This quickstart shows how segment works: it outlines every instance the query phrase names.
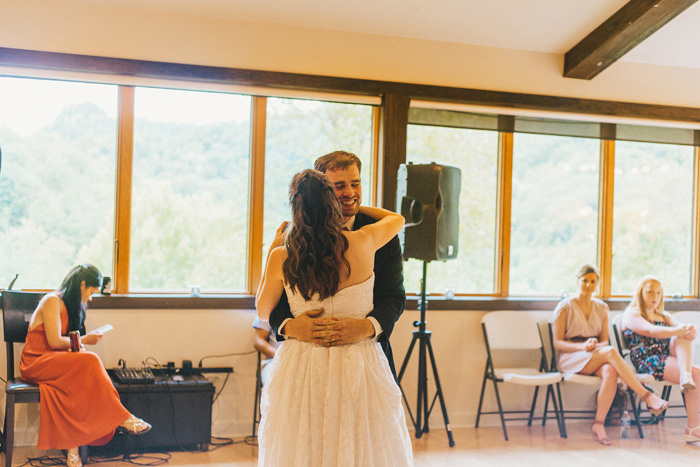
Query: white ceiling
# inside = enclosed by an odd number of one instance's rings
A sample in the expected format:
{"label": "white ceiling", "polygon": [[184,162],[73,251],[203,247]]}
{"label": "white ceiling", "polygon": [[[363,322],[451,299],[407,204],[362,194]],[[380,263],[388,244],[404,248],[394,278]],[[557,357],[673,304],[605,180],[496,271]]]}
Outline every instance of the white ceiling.
{"label": "white ceiling", "polygon": [[[87,3],[98,2],[135,9],[161,10],[175,14],[228,18],[239,21],[310,28],[345,31],[521,50],[563,54],[625,4],[629,0],[80,0]],[[700,68],[700,1],[674,19],[621,59],[631,61],[656,65]]]}

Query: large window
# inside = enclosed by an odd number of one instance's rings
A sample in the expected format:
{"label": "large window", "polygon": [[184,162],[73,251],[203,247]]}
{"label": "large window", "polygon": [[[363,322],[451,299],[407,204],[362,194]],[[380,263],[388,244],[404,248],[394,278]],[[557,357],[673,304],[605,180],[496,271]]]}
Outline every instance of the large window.
{"label": "large window", "polygon": [[183,291],[197,284],[203,292],[245,290],[249,199],[250,97],[226,94],[145,88],[136,88],[135,107],[130,273],[130,291],[148,290]]}
{"label": "large window", "polygon": [[[198,90],[193,82],[183,84],[188,90],[149,87],[154,81],[124,87],[119,99],[119,86],[43,79],[0,77],[0,289],[19,274],[15,288],[54,289],[73,265],[92,262],[107,275],[116,274],[117,292],[182,293],[197,285],[203,293],[254,292],[264,255],[280,222],[289,219],[288,186],[294,173],[313,166],[315,158],[336,150],[352,151],[362,159],[363,204],[374,204],[372,187],[389,180],[378,180],[373,168],[385,169],[401,162],[402,151],[382,142],[382,131],[400,133],[376,96],[351,97],[356,103],[321,101],[321,94],[258,98],[237,94],[228,86]],[[606,295],[630,295],[642,275],[657,275],[669,295],[697,295],[700,254],[695,248],[699,224],[696,187],[698,130],[469,112],[454,106],[412,100],[408,117],[406,163],[438,163],[461,168],[458,257],[449,261],[432,261],[428,268],[428,292],[500,296],[556,296],[575,290],[574,270],[580,263],[602,261],[601,291]],[[419,293],[423,263],[411,258],[403,264],[407,293]],[[372,159],[386,148],[385,162]],[[122,261],[114,265],[115,250]]]}
{"label": "large window", "polygon": [[276,230],[283,220],[290,220],[290,211],[288,201],[288,187],[294,174],[304,169],[313,168],[314,161],[319,157],[336,150],[343,150],[356,154],[362,162],[363,204],[371,204],[370,194],[371,178],[372,107],[367,105],[347,104],[293,99],[269,98],[267,102],[267,114],[265,160],[264,245],[265,253],[273,238]]}
{"label": "large window", "polygon": [[583,262],[595,264],[597,247],[599,161],[600,141],[593,139],[516,133],[514,137],[513,152],[510,289],[510,295],[558,295],[561,291],[576,290],[575,268]]}
{"label": "large window", "polygon": [[[443,262],[433,261],[427,267],[427,290],[442,293],[449,289],[464,293],[494,293],[497,176],[498,158],[498,132],[492,131],[476,130],[419,125],[408,125],[407,161],[418,164],[435,163],[455,166],[461,169],[461,187],[459,203],[459,223],[458,258]],[[422,276],[422,261],[410,259],[404,263],[405,289],[409,292],[420,292],[420,283]]]}
{"label": "large window", "polygon": [[20,274],[15,287],[53,289],[58,287],[65,274],[77,263],[93,263],[107,275],[111,275],[115,183],[117,86],[0,77],[0,145],[2,152],[2,171],[0,175],[0,287],[6,288],[15,274]]}
{"label": "large window", "polygon": [[639,279],[646,275],[655,275],[662,283],[666,294],[688,295],[692,289],[691,285],[693,200],[694,147],[688,146],[625,142],[617,142],[615,152],[615,173],[612,276],[612,294],[632,295]]}

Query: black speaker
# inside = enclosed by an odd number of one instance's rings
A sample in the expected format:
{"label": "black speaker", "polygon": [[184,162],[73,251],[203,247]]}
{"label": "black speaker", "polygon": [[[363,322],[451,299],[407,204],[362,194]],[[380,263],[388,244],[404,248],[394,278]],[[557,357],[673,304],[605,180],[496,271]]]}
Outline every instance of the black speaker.
{"label": "black speaker", "polygon": [[404,259],[413,258],[425,261],[455,259],[458,254],[459,220],[459,197],[461,186],[461,171],[458,167],[436,164],[410,164],[400,164],[398,172],[397,203],[397,211],[406,218],[406,227],[399,236],[402,244]]}

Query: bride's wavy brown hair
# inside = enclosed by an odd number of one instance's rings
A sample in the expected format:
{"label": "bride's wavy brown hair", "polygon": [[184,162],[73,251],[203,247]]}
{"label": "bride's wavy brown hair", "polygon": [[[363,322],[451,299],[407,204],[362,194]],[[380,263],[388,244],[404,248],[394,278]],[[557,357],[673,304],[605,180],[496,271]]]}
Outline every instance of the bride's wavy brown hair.
{"label": "bride's wavy brown hair", "polygon": [[291,227],[285,241],[287,256],[283,264],[283,277],[292,290],[296,290],[305,300],[310,300],[314,294],[318,294],[320,300],[330,297],[337,292],[339,286],[341,266],[346,266],[349,275],[350,265],[343,255],[348,247],[348,241],[342,233],[343,220],[340,205],[332,185],[326,176],[319,172],[309,169],[296,174],[292,179],[289,196],[292,215]]}

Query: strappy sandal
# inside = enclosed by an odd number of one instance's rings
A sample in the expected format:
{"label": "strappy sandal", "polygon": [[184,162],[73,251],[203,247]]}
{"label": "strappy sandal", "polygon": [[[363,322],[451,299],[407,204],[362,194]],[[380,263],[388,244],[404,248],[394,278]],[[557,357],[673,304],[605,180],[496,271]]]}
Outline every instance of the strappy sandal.
{"label": "strappy sandal", "polygon": [[69,467],[83,467],[83,465],[81,459],[79,449],[77,454],[72,452],[69,449],[66,454],[66,466]]}
{"label": "strappy sandal", "polygon": [[141,435],[146,433],[151,430],[152,426],[148,423],[136,417],[132,413],[127,420],[116,429],[134,435]]}
{"label": "strappy sandal", "polygon": [[669,401],[664,401],[661,407],[655,409],[649,406],[647,401],[650,396],[655,393],[649,389],[642,397],[642,401],[647,405],[647,409],[654,415],[658,417],[667,409],[669,405]]}
{"label": "strappy sandal", "polygon": [[689,444],[695,443],[696,442],[700,442],[700,437],[698,437],[692,434],[693,431],[700,429],[700,425],[692,429],[686,426],[684,437],[685,442]]}
{"label": "strappy sandal", "polygon": [[[606,436],[607,437],[599,437],[597,433],[594,431],[592,431],[593,438],[602,445],[605,446],[610,446],[612,443],[610,438]],[[604,421],[601,421],[595,420],[593,424],[593,426],[599,425],[600,426],[604,427]]]}
{"label": "strappy sandal", "polygon": [[689,390],[693,390],[696,389],[696,385],[690,372],[684,372],[681,378],[680,384],[681,392],[684,393]]}

